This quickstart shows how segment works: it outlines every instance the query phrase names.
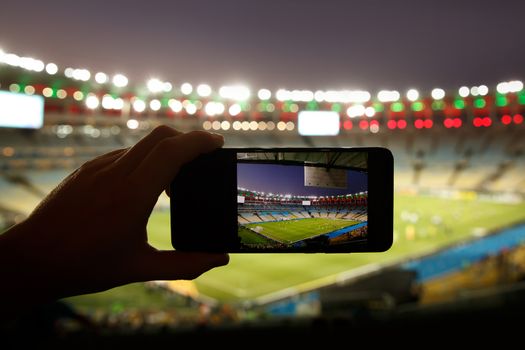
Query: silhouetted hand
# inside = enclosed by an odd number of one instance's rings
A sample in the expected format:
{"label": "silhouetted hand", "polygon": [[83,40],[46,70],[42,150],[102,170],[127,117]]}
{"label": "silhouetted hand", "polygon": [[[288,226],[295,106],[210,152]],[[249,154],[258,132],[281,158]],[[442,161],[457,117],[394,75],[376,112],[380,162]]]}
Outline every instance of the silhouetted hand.
{"label": "silhouetted hand", "polygon": [[34,304],[64,297],[101,291],[132,282],[154,280],[193,279],[212,268],[228,264],[229,258],[227,254],[194,253],[173,251],[159,251],[148,244],[146,226],[150,215],[159,196],[168,186],[182,165],[202,154],[223,146],[223,136],[201,131],[181,133],[164,125],[155,129],[131,148],[113,151],[87,162],[71,174],[45,198],[27,219],[0,236],[0,277],[2,282],[0,303],[16,308],[19,303]]}

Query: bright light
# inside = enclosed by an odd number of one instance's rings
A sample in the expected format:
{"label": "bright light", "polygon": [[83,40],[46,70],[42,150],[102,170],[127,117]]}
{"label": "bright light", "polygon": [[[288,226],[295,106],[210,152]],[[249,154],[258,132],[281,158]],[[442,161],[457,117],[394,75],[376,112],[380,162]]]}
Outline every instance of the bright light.
{"label": "bright light", "polygon": [[91,73],[86,69],[74,69],[72,74],[72,78],[78,80],[84,81],[88,81],[90,79],[91,75]]}
{"label": "bright light", "polygon": [[211,95],[211,87],[207,84],[201,84],[197,86],[197,94],[202,97],[207,97]]}
{"label": "bright light", "polygon": [[113,109],[114,105],[114,100],[112,96],[108,94],[105,94],[102,99],[102,107],[105,109]]}
{"label": "bright light", "polygon": [[471,86],[470,93],[473,96],[477,96],[479,95],[479,91],[477,86],[473,86],[472,88]]}
{"label": "bright light", "polygon": [[205,113],[210,117],[223,114],[225,108],[223,104],[219,102],[215,102],[211,101],[212,102],[208,102],[205,106]]}
{"label": "bright light", "polygon": [[53,90],[51,88],[47,87],[42,90],[42,95],[49,98],[50,97],[53,95]]}
{"label": "bright light", "polygon": [[[43,127],[44,115],[44,97],[37,95],[29,96],[24,94],[12,93],[5,91],[0,91],[0,127],[29,128],[35,129]],[[10,151],[11,155],[15,152]]]}
{"label": "bright light", "polygon": [[138,128],[139,124],[139,122],[137,120],[133,119],[129,119],[126,124],[128,128],[133,130]]}
{"label": "bright light", "polygon": [[180,89],[183,94],[188,95],[192,93],[193,89],[192,85],[191,84],[186,82],[181,85]]}
{"label": "bright light", "polygon": [[95,75],[95,81],[100,84],[104,84],[108,82],[109,78],[106,73],[101,72],[97,72]]}
{"label": "bright light", "polygon": [[100,102],[96,95],[90,94],[86,99],[86,106],[90,109],[95,109],[99,106]]}
{"label": "bright light", "polygon": [[35,88],[33,86],[29,85],[24,88],[24,92],[28,95],[33,95],[35,92]]}
{"label": "bright light", "polygon": [[283,101],[290,100],[291,98],[291,93],[287,90],[283,89],[279,89],[276,93],[275,95],[277,100],[279,101]]}
{"label": "bright light", "polygon": [[153,79],[148,80],[147,85],[148,90],[153,93],[158,93],[164,90],[164,83],[160,80],[156,78],[151,78]]}
{"label": "bright light", "polygon": [[318,102],[322,102],[324,101],[332,103],[363,103],[369,101],[371,97],[370,93],[366,91],[358,90],[331,90],[325,91],[319,90],[314,93],[314,99]]}
{"label": "bright light", "polygon": [[377,97],[380,102],[394,102],[399,100],[400,96],[399,92],[395,90],[382,90],[378,93]]}
{"label": "bright light", "polygon": [[59,89],[57,92],[57,97],[60,99],[65,99],[67,96],[67,92],[63,89]]}
{"label": "bright light", "polygon": [[194,115],[196,113],[197,109],[196,105],[192,103],[188,103],[185,107],[186,113],[188,113],[190,115]]}
{"label": "bright light", "polygon": [[523,88],[523,82],[519,81],[520,80],[516,80],[514,81],[502,82],[497,85],[497,91],[501,94],[513,93],[521,91]]}
{"label": "bright light", "polygon": [[467,86],[463,86],[459,88],[458,92],[460,96],[464,98],[469,96],[470,92],[470,90]]}
{"label": "bright light", "polygon": [[70,67],[67,67],[64,71],[64,75],[68,78],[72,78],[73,76],[74,69]]}
{"label": "bright light", "polygon": [[243,101],[247,100],[250,96],[251,95],[250,91],[247,87],[239,85],[235,86],[224,86],[219,89],[219,94],[222,98],[235,100],[236,101]]}
{"label": "bright light", "polygon": [[261,100],[269,100],[271,97],[271,91],[267,89],[260,89],[258,92],[258,98]]}
{"label": "bright light", "polygon": [[419,96],[419,92],[415,89],[411,89],[407,91],[406,95],[407,99],[413,102],[417,100],[418,100]]}
{"label": "bright light", "polygon": [[160,110],[161,106],[161,102],[159,100],[155,99],[151,100],[149,105],[151,110],[156,111]]}
{"label": "bright light", "polygon": [[[309,136],[334,136],[339,134],[340,122],[339,113],[332,111],[301,111],[298,115],[298,131],[300,135]],[[277,128],[282,131],[288,126],[282,122],[278,122]]]}
{"label": "bright light", "polygon": [[439,88],[435,88],[431,91],[431,95],[434,100],[440,100],[444,98],[445,96],[445,92],[443,89]]}
{"label": "bright light", "polygon": [[146,104],[143,100],[137,99],[133,101],[132,105],[134,110],[139,113],[143,112],[146,108]]}
{"label": "bright light", "polygon": [[376,112],[374,107],[370,106],[368,108],[367,106],[365,110],[365,114],[367,117],[371,117],[375,116],[375,114]]}
{"label": "bright light", "polygon": [[168,102],[169,107],[173,110],[172,111],[176,113],[180,112],[183,108],[183,107],[182,103],[178,100],[174,99],[170,99]]}
{"label": "bright light", "polygon": [[479,86],[478,87],[478,91],[479,95],[484,96],[488,94],[489,90],[487,86],[485,85],[481,85]]}
{"label": "bright light", "polygon": [[113,109],[118,110],[119,110],[123,109],[124,105],[124,102],[122,98],[115,98],[113,104]]}
{"label": "bright light", "polygon": [[48,74],[53,75],[57,73],[58,71],[58,66],[56,64],[52,63],[48,63],[45,67],[45,69]]}
{"label": "bright light", "polygon": [[229,130],[231,125],[230,126],[230,122],[228,121],[224,121],[222,122],[221,123],[221,129],[224,130]]}
{"label": "bright light", "polygon": [[346,112],[348,116],[348,117],[353,118],[357,117],[362,116],[365,114],[365,107],[362,105],[355,105],[348,107],[348,108]]}
{"label": "bright light", "polygon": [[122,74],[115,74],[112,80],[113,84],[117,87],[124,87],[128,85],[128,78]]}
{"label": "bright light", "polygon": [[236,103],[230,106],[228,111],[231,116],[237,116],[241,111],[242,110],[240,105]]}
{"label": "bright light", "polygon": [[84,94],[80,91],[75,91],[73,95],[73,98],[77,101],[79,101],[83,99],[84,98]]}

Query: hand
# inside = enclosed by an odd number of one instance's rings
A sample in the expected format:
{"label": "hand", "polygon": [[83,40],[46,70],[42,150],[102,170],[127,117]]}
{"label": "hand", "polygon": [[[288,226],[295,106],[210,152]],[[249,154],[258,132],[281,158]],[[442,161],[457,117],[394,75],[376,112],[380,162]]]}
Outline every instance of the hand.
{"label": "hand", "polygon": [[0,236],[0,275],[2,286],[3,302],[10,303],[17,299],[36,302],[50,300],[80,294],[96,292],[133,282],[152,280],[194,279],[211,268],[228,264],[229,258],[227,254],[194,253],[173,251],[159,251],[148,244],[146,226],[150,215],[159,196],[169,185],[181,166],[202,154],[223,146],[223,136],[201,131],[181,133],[164,125],[155,129],[131,148],[113,151],[87,162],[71,174],[45,198],[27,219]]}

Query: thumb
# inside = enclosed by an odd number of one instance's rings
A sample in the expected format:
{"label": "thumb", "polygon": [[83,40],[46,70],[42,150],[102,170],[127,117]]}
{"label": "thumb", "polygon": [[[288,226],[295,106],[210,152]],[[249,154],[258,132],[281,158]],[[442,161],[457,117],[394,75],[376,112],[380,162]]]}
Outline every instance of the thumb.
{"label": "thumb", "polygon": [[141,268],[143,280],[179,280],[177,279],[191,280],[198,277],[202,274],[216,267],[227,265],[229,262],[229,255],[224,253],[210,253],[171,251],[154,251],[148,258],[143,260],[141,264]]}

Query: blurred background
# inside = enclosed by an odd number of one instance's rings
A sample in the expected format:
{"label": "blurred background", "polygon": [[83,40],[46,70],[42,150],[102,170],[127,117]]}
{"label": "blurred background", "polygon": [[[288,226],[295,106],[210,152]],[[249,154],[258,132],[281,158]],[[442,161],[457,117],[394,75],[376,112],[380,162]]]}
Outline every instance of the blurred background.
{"label": "blurred background", "polygon": [[[181,339],[204,333],[217,336],[238,334],[333,335],[406,329],[427,331],[508,326],[519,324],[524,310],[525,274],[525,89],[525,40],[522,22],[525,5],[519,1],[341,1],[191,1],[105,2],[96,0],[74,6],[67,1],[8,3],[0,5],[0,232],[21,221],[68,174],[89,159],[112,150],[131,146],[156,126],[166,124],[183,131],[202,129],[224,134],[227,147],[328,147],[379,146],[390,148],[395,159],[394,245],[385,253],[297,255],[232,255],[229,266],[211,271],[193,281],[155,281],[133,284],[100,293],[65,299],[35,311],[20,323],[20,331],[64,340],[105,339]],[[162,195],[148,224],[149,241],[156,247],[171,250],[169,199]],[[297,117],[304,111],[318,112],[307,126]]]}

